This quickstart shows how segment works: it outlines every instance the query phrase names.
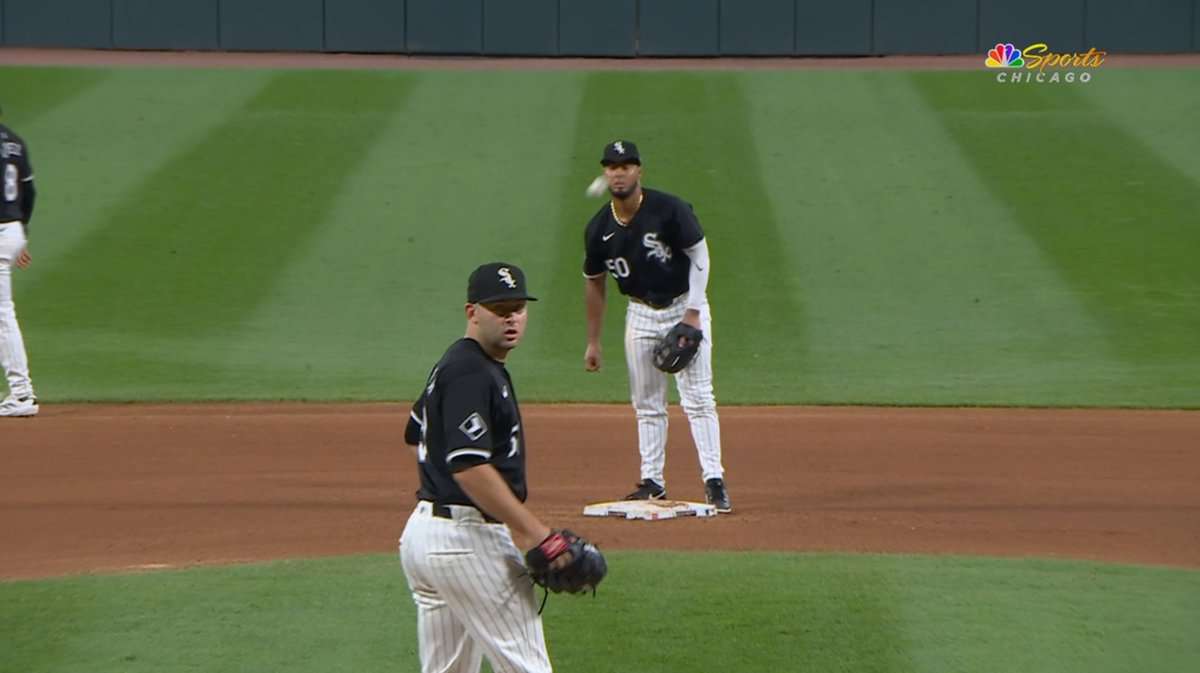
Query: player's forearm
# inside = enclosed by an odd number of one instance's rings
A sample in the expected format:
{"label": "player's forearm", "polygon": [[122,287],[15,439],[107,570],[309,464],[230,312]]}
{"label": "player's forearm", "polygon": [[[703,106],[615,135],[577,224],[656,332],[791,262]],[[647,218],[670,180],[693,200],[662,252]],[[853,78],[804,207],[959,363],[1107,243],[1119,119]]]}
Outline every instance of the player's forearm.
{"label": "player's forearm", "polygon": [[605,276],[595,279],[585,279],[585,286],[587,325],[587,339],[590,344],[599,342],[601,334],[606,301]]}
{"label": "player's forearm", "polygon": [[508,525],[516,544],[523,550],[530,549],[537,545],[550,534],[550,529],[546,526],[523,504],[519,501],[496,469],[490,464],[485,463],[454,473],[454,479],[476,505],[494,518]]}

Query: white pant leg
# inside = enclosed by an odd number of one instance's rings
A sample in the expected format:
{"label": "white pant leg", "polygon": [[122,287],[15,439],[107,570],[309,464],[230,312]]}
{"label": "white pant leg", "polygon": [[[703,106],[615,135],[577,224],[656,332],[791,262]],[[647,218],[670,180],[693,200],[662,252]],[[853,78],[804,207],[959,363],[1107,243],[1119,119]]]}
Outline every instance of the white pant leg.
{"label": "white pant leg", "polygon": [[665,332],[661,325],[660,311],[631,301],[627,307],[625,338],[625,350],[629,379],[631,400],[637,417],[639,451],[641,459],[640,478],[652,480],[665,487],[665,453],[668,430],[667,376],[653,365],[654,352]]}
{"label": "white pant leg", "polygon": [[427,504],[420,504],[409,520],[401,541],[401,560],[418,609],[418,633],[423,673],[477,673],[486,654],[494,673],[552,673],[533,584],[525,572],[522,555],[505,526],[465,520],[451,520],[432,517]]}
{"label": "white pant leg", "polygon": [[711,312],[706,304],[701,311],[701,325],[704,335],[699,351],[690,365],[675,375],[682,406],[688,418],[692,435],[698,454],[703,479],[723,478],[724,470],[721,461],[721,449],[720,428],[714,394],[712,360],[713,346]]}
{"label": "white pant leg", "polygon": [[34,395],[29,373],[27,357],[22,335],[17,320],[12,294],[12,269],[16,259],[25,248],[26,240],[21,222],[11,222],[0,225],[0,367],[4,370],[8,386],[13,397],[21,398]]}
{"label": "white pant leg", "polygon": [[478,673],[481,668],[483,651],[468,634],[465,627],[453,613],[426,570],[424,560],[429,548],[439,546],[436,540],[429,539],[437,534],[426,509],[423,515],[414,514],[410,517],[400,541],[400,558],[417,612],[418,649],[422,673]]}

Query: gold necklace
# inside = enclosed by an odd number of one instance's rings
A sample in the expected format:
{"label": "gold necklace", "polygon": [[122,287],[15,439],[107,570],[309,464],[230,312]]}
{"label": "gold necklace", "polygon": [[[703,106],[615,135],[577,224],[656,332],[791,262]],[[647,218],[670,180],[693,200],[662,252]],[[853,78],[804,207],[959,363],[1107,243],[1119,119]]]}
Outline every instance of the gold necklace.
{"label": "gold necklace", "polygon": [[617,213],[615,206],[615,201],[610,200],[610,209],[615,220],[622,226],[628,226],[629,224],[640,209],[643,201],[645,192],[643,190],[639,195],[638,203],[628,221],[623,221]]}

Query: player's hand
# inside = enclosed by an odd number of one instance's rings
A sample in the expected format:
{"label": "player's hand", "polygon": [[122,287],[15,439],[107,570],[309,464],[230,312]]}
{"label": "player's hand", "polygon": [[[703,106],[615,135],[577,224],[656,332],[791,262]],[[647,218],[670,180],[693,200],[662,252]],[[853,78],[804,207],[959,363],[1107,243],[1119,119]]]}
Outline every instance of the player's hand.
{"label": "player's hand", "polygon": [[687,309],[681,320],[681,322],[697,329],[701,329],[700,312],[696,309]]}
{"label": "player's hand", "polygon": [[591,372],[598,371],[601,367],[601,348],[599,344],[595,344],[589,343],[585,353],[585,370]]}
{"label": "player's hand", "polygon": [[18,255],[15,261],[16,266],[21,269],[25,269],[30,265],[32,258],[27,248]]}

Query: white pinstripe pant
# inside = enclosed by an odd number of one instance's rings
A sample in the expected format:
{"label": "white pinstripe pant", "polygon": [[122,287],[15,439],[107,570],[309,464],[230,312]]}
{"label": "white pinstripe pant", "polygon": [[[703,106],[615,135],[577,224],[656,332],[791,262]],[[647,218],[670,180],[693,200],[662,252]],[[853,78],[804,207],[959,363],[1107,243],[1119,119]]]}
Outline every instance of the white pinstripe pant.
{"label": "white pinstripe pant", "polygon": [[526,572],[523,554],[517,549],[506,525],[486,523],[475,508],[451,506],[454,519],[433,517],[431,504],[421,501],[409,518],[400,541],[400,558],[418,613],[418,637],[422,673],[478,673],[485,654],[494,673],[548,673],[552,671],[533,584]]}
{"label": "white pinstripe pant", "polygon": [[[632,402],[637,417],[642,479],[651,479],[664,486],[665,453],[668,428],[668,375],[653,366],[653,353],[668,330],[681,320],[685,312],[686,294],[666,308],[658,309],[633,301],[629,302],[626,315],[625,348]],[[711,312],[707,304],[701,310],[701,328],[705,336],[696,357],[688,367],[674,375],[682,406],[688,418],[694,443],[697,449],[703,480],[722,477],[720,428],[713,389]]]}
{"label": "white pinstripe pant", "polygon": [[17,257],[25,247],[26,240],[22,224],[14,221],[0,224],[0,366],[4,371],[9,389],[13,397],[21,398],[33,395],[25,347],[17,319],[12,293],[12,269]]}

